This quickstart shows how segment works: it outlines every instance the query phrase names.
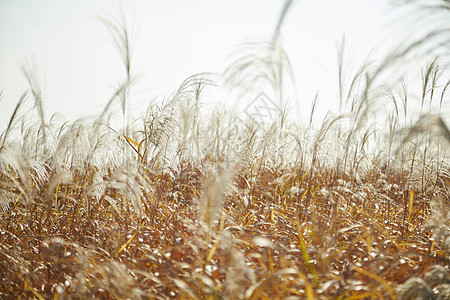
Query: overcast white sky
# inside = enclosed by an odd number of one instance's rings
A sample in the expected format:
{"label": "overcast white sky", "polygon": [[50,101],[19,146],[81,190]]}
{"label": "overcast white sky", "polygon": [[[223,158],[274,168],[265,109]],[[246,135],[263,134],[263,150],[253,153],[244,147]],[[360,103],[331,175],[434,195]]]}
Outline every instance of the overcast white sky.
{"label": "overcast white sky", "polygon": [[[113,87],[124,75],[118,54],[103,25],[95,16],[104,13],[116,13],[117,1],[105,0],[79,0],[75,1],[47,0],[0,0],[0,88],[3,92],[3,99],[0,103],[0,129],[3,130],[10,115],[21,94],[28,88],[20,67],[27,58],[33,57],[38,67],[38,74],[42,84],[46,117],[60,111],[68,120],[100,113],[113,92]],[[230,61],[229,56],[243,42],[251,38],[268,39],[272,34],[284,1],[254,0],[229,0],[225,1],[195,0],[191,1],[177,0],[158,1],[128,0],[122,3],[134,34],[133,46],[134,72],[142,74],[130,102],[131,107],[140,108],[157,96],[170,95],[186,77],[201,72],[222,72]],[[360,63],[373,47],[383,49],[398,35],[389,24],[394,18],[387,0],[297,0],[287,16],[282,32],[284,45],[291,59],[296,78],[297,99],[296,108],[302,114],[301,108],[309,105],[317,91],[321,91],[320,106],[322,110],[337,109],[337,58],[336,44],[345,32],[350,48],[349,65]]]}

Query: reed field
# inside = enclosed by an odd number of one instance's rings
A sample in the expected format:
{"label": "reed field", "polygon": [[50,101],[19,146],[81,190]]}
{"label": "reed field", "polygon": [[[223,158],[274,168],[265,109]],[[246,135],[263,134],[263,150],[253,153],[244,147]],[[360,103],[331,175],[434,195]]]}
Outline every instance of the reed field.
{"label": "reed field", "polygon": [[[449,111],[447,92],[450,81],[445,63],[448,59],[448,28],[435,28],[409,43],[402,43],[382,61],[364,63],[350,74],[346,70],[344,41],[339,49],[338,79],[340,112],[329,112],[320,123],[314,122],[317,99],[311,99],[310,122],[300,123],[290,116],[290,97],[285,88],[290,75],[289,60],[281,43],[282,24],[292,1],[286,1],[272,39],[243,45],[223,74],[200,73],[187,78],[170,96],[153,102],[138,117],[128,113],[129,95],[136,82],[126,15],[102,19],[118,49],[124,66],[122,80],[97,118],[66,121],[57,115],[47,116],[44,108],[40,80],[32,62],[21,67],[30,87],[19,100],[7,126],[0,135],[0,299],[426,299],[450,299],[450,220],[449,211],[450,167],[448,157],[450,133],[445,121]],[[247,115],[219,108],[211,111],[202,110],[209,89],[222,84],[244,93],[253,82],[270,87],[272,100],[277,104],[277,117],[271,122],[263,123]],[[385,80],[382,76],[391,68],[400,69],[410,58],[432,53],[431,48],[436,51],[419,70],[420,86],[411,86],[404,77]],[[427,7],[429,18],[448,16],[450,1],[433,1],[437,6]],[[420,113],[410,113],[409,106],[420,106]],[[420,96],[416,99],[410,95],[412,89]],[[413,5],[427,5],[421,1],[413,1]]]}

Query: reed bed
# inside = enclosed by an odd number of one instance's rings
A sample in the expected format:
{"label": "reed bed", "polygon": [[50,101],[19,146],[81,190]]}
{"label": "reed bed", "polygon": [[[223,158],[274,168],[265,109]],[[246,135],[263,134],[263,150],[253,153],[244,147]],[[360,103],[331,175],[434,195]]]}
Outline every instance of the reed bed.
{"label": "reed bed", "polygon": [[[299,124],[288,117],[289,105],[283,88],[291,71],[278,37],[291,1],[286,1],[273,40],[249,45],[221,76],[202,72],[190,77],[168,98],[151,104],[141,116],[133,117],[127,111],[128,97],[135,81],[125,16],[102,19],[119,47],[126,73],[103,113],[94,120],[66,121],[56,114],[47,120],[42,105],[41,91],[32,63],[22,69],[31,87],[19,101],[9,124],[0,137],[0,297],[7,299],[325,299],[406,299],[423,295],[423,299],[448,299],[450,282],[449,269],[450,229],[448,209],[449,205],[450,169],[446,150],[450,141],[450,134],[441,114],[448,85],[439,59],[434,59],[422,68],[422,109],[429,112],[421,116],[409,115],[407,83],[402,79],[389,86],[376,80],[381,69],[401,58],[392,56],[378,69],[364,63],[348,83],[340,79],[341,114],[327,114],[319,125],[313,123],[314,104],[309,124]],[[273,122],[264,124],[229,111],[217,110],[207,113],[201,110],[205,90],[222,81],[243,91],[249,88],[241,75],[272,87],[279,109],[279,117]],[[259,51],[258,60],[250,60],[247,50]],[[441,102],[437,113],[431,114],[432,103]]]}

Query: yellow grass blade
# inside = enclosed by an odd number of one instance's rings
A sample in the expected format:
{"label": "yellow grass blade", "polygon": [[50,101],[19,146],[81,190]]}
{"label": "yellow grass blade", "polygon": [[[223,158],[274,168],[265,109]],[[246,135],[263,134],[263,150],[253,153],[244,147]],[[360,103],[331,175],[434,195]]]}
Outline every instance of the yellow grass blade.
{"label": "yellow grass blade", "polygon": [[371,253],[372,251],[372,242],[373,240],[369,234],[366,236],[367,248],[368,253]]}
{"label": "yellow grass blade", "polygon": [[40,300],[45,300],[45,298],[36,291],[33,287],[29,285],[27,281],[25,279],[24,285],[24,289],[29,291],[32,292],[35,297]]}
{"label": "yellow grass blade", "polygon": [[413,189],[412,191],[410,188],[409,195],[409,205],[408,218],[408,222],[410,219],[411,213],[413,205],[414,195]]}
{"label": "yellow grass blade", "polygon": [[298,221],[297,223],[298,241],[301,249],[304,261],[307,265],[308,269],[312,276],[315,284],[319,285],[319,281],[314,267],[311,263],[310,261],[310,257],[307,250],[305,240],[304,242],[302,231],[302,227]]}
{"label": "yellow grass blade", "polygon": [[118,256],[131,242],[134,238],[138,232],[137,230],[133,235],[133,236],[128,239],[116,253],[115,256]]}
{"label": "yellow grass blade", "polygon": [[55,207],[58,208],[58,196],[59,184],[57,184],[55,194]]}
{"label": "yellow grass blade", "polygon": [[208,255],[206,259],[206,264],[209,263],[209,262],[212,258],[217,249],[220,242],[220,236],[215,242],[208,254]]}
{"label": "yellow grass blade", "polygon": [[124,136],[127,141],[132,144],[136,146],[138,149],[142,147],[141,145],[132,139],[126,136]]}
{"label": "yellow grass blade", "polygon": [[303,281],[305,285],[305,291],[307,300],[312,300],[316,299],[314,293],[313,286],[308,279],[306,275],[300,272],[298,274],[299,276]]}
{"label": "yellow grass blade", "polygon": [[357,266],[353,266],[353,269],[359,273],[369,277],[377,281],[382,284],[389,293],[393,294],[393,291],[389,283],[385,280],[379,276],[370,272],[367,271]]}
{"label": "yellow grass blade", "polygon": [[[138,155],[142,162],[143,158],[139,151],[142,146],[138,143],[132,139],[124,135],[124,137],[128,143],[132,148]],[[136,148],[133,146],[134,144],[136,147]]]}

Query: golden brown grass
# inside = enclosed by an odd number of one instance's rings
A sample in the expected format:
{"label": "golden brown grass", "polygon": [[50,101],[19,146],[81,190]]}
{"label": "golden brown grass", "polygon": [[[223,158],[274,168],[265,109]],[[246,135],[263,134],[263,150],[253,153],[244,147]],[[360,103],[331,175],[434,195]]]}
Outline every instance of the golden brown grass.
{"label": "golden brown grass", "polygon": [[[250,173],[244,168],[233,177],[235,190],[224,197],[223,208],[210,232],[202,223],[196,202],[204,200],[201,192],[209,174],[187,162],[179,164],[179,177],[164,173],[147,175],[146,187],[141,187],[139,210],[134,209],[126,195],[116,188],[106,187],[102,196],[96,199],[87,195],[80,183],[89,186],[93,181],[93,169],[85,169],[69,183],[58,184],[50,191],[48,182],[32,189],[33,203],[26,205],[16,202],[1,215],[1,291],[4,298],[83,298],[96,297],[108,299],[125,298],[212,298],[269,299],[296,296],[312,299],[347,298],[394,298],[396,286],[434,264],[448,265],[448,252],[431,239],[432,232],[423,227],[429,217],[430,202],[445,199],[448,191],[448,177],[438,178],[436,192],[428,193],[405,187],[409,174],[392,172],[389,177],[382,174],[383,167],[374,162],[374,168],[356,181],[325,167],[315,169],[312,176],[297,168],[261,168]],[[105,180],[112,180],[107,173]]]}
{"label": "golden brown grass", "polygon": [[[414,290],[405,292],[403,282],[418,282],[430,266],[442,266],[438,271],[445,272],[449,265],[450,229],[448,211],[449,203],[450,171],[445,150],[449,141],[447,128],[440,115],[418,118],[407,114],[408,96],[405,81],[401,81],[401,93],[379,86],[367,63],[359,69],[348,84],[341,78],[339,82],[342,115],[327,115],[318,129],[313,126],[314,103],[310,122],[306,127],[289,121],[284,89],[288,60],[278,40],[281,24],[291,1],[287,1],[273,41],[253,44],[247,50],[262,49],[260,60],[250,60],[247,52],[226,70],[225,81],[245,90],[248,82],[239,83],[239,74],[248,74],[270,85],[281,107],[279,119],[272,124],[259,124],[250,119],[242,120],[229,112],[200,113],[203,90],[214,84],[213,74],[204,73],[189,77],[167,101],[150,105],[145,114],[134,120],[127,114],[129,92],[133,84],[132,65],[125,17],[113,22],[105,21],[119,47],[126,71],[125,77],[97,120],[67,122],[54,115],[48,122],[44,115],[39,84],[31,67],[23,69],[31,88],[20,99],[7,128],[0,137],[0,297],[7,299],[293,299],[394,299],[398,293],[418,295]],[[438,60],[433,60],[424,70],[422,108],[440,93],[440,110],[448,84],[442,83]],[[120,104],[123,125],[118,129],[111,117],[116,101]],[[33,98],[36,115],[22,112],[29,96]],[[377,116],[380,106],[385,106],[386,117]],[[415,125],[405,128],[410,120],[416,120]],[[339,75],[344,67],[339,63]]]}

